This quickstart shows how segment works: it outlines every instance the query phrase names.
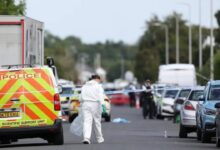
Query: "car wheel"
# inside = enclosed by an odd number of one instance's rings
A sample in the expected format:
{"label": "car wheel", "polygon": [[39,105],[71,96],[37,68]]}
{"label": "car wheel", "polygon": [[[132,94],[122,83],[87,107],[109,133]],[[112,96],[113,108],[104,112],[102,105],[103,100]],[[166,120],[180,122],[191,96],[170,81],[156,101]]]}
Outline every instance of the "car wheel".
{"label": "car wheel", "polygon": [[52,143],[55,145],[63,145],[64,141],[63,133],[63,129],[61,125],[60,130],[57,134],[53,135],[52,139]]}
{"label": "car wheel", "polygon": [[218,133],[218,129],[216,129],[216,147],[220,147],[220,139]]}
{"label": "car wheel", "polygon": [[198,126],[197,128],[197,140],[200,141],[201,139],[201,130]]}
{"label": "car wheel", "polygon": [[204,143],[209,143],[211,140],[211,138],[207,133],[205,129],[202,129],[201,136],[201,142]]}
{"label": "car wheel", "polygon": [[111,120],[111,115],[109,115],[105,117],[105,121],[108,122],[112,121]]}
{"label": "car wheel", "polygon": [[1,139],[1,144],[11,144],[11,140],[9,139]]}
{"label": "car wheel", "polygon": [[187,138],[187,130],[181,123],[180,125],[179,134],[179,138]]}

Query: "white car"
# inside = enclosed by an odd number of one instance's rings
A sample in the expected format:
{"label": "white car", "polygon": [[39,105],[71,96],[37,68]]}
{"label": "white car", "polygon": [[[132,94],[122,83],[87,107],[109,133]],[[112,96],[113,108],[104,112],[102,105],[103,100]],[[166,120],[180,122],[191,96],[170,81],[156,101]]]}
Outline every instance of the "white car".
{"label": "white car", "polygon": [[180,88],[165,88],[164,93],[163,91],[162,97],[158,103],[157,101],[157,116],[158,118],[163,117],[172,117],[174,115],[173,104],[174,106],[174,101],[180,91]]}
{"label": "white car", "polygon": [[179,137],[182,138],[187,138],[187,134],[191,132],[195,132],[196,130],[196,107],[199,101],[199,98],[202,94],[203,96],[204,88],[205,87],[196,87],[192,89],[189,95],[186,100],[183,104],[180,110],[180,120]]}

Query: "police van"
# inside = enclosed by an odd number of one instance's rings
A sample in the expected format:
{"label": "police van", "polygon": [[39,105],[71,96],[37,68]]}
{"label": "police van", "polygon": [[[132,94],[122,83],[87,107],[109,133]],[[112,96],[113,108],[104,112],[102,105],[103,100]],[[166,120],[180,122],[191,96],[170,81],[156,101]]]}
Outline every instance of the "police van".
{"label": "police van", "polygon": [[64,141],[63,138],[63,134],[62,121],[59,117],[61,107],[60,103],[59,92],[58,86],[52,69],[47,66],[23,66],[9,66],[6,68],[1,68],[0,71],[0,144],[9,144],[14,141],[18,141],[18,139],[29,138],[36,138],[34,137],[42,138],[46,140],[50,143],[57,145],[62,145]]}

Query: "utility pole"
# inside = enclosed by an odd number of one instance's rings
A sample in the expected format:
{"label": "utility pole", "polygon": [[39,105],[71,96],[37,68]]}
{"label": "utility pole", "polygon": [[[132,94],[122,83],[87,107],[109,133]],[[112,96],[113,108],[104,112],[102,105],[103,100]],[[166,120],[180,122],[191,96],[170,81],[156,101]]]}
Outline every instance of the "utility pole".
{"label": "utility pole", "polygon": [[211,56],[210,61],[210,79],[213,80],[214,80],[214,47],[213,38],[214,40],[213,31],[213,0],[210,0],[210,6],[211,16],[209,17],[211,17],[210,21],[211,20],[210,24],[211,24],[210,34],[211,38],[210,43],[210,58]]}
{"label": "utility pole", "polygon": [[156,26],[160,27],[158,26],[162,27],[161,26],[165,29],[165,63],[168,64],[169,64],[169,32],[168,25],[159,23],[155,23],[152,25]]}
{"label": "utility pole", "polygon": [[188,23],[189,21],[189,26],[188,29],[189,27],[188,31],[189,29],[188,34],[188,63],[191,64],[192,64],[192,35],[191,20],[191,5],[188,3],[179,3],[181,4],[188,7],[189,16]]}
{"label": "utility pole", "polygon": [[169,64],[169,30],[167,25],[164,25],[165,31],[165,35],[166,39],[165,37],[166,43],[166,56],[165,54],[166,60],[166,64]]}
{"label": "utility pole", "polygon": [[176,15],[176,62],[178,65],[179,61],[179,17],[177,13]]}
{"label": "utility pole", "polygon": [[202,23],[201,16],[201,12],[202,14],[201,9],[201,0],[199,0],[199,69],[201,72],[203,63],[203,58],[202,43],[202,28],[201,21]]}

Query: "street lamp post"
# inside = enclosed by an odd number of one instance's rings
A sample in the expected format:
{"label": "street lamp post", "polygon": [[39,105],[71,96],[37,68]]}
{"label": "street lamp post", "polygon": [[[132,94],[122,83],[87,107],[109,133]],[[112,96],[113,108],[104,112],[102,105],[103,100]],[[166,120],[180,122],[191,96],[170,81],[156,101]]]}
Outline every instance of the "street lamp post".
{"label": "street lamp post", "polygon": [[177,13],[176,18],[176,62],[178,65],[179,61],[179,17]]}
{"label": "street lamp post", "polygon": [[165,55],[166,59],[166,64],[169,64],[169,30],[167,25],[163,25],[165,29],[165,35],[166,39],[165,37],[166,41],[166,57]]}
{"label": "street lamp post", "polygon": [[213,35],[213,0],[210,0],[210,13],[211,11],[210,15],[211,13],[210,18],[211,16],[210,21],[211,21],[210,24],[211,25],[210,34],[211,38],[210,43],[210,79],[213,80],[214,78],[214,57],[213,59],[214,55],[214,47],[213,38],[214,40]]}
{"label": "street lamp post", "polygon": [[201,72],[202,68],[202,63],[203,65],[202,60],[203,62],[202,57],[203,56],[202,49],[202,32],[201,17],[201,0],[199,0],[199,69]]}
{"label": "street lamp post", "polygon": [[154,26],[162,26],[165,30],[165,63],[168,64],[169,64],[169,30],[167,25],[165,24],[158,23],[154,23]]}
{"label": "street lamp post", "polygon": [[188,58],[189,64],[192,64],[192,35],[191,20],[191,5],[187,3],[179,3],[181,4],[188,7],[189,15],[189,21],[188,19],[189,23],[189,27],[188,40],[188,51],[189,55],[188,53],[189,57]]}

